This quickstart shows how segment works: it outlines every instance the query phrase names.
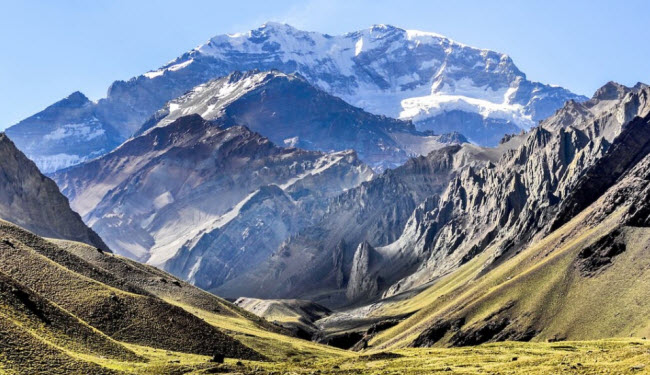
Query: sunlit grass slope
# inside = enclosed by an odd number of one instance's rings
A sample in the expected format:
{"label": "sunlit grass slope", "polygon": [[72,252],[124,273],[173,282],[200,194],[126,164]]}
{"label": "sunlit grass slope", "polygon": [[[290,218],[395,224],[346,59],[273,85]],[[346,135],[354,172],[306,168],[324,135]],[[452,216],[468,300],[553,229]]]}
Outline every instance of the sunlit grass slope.
{"label": "sunlit grass slope", "polygon": [[[473,339],[488,341],[495,339],[499,333],[510,332],[513,338],[527,336],[534,341],[594,339],[612,337],[641,337],[650,335],[650,228],[619,227],[620,209],[595,226],[583,225],[591,213],[589,208],[570,222],[493,269],[481,272],[490,254],[489,250],[411,299],[388,304],[374,314],[390,316],[408,312],[415,313],[398,325],[375,336],[370,342],[371,350],[407,347],[428,328],[442,322],[462,322],[457,326],[440,332],[435,346],[459,343],[459,335],[471,335]],[[597,242],[610,237],[625,245],[625,250],[610,262],[588,274],[581,268],[581,255],[584,249],[595,246]],[[501,323],[505,325],[496,336],[486,335],[484,327]]]}

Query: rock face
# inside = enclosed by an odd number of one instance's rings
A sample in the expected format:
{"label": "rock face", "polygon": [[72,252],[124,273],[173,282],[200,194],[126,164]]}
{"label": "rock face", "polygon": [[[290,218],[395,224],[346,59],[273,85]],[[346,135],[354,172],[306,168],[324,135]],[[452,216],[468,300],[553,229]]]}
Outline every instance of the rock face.
{"label": "rock face", "polygon": [[114,151],[100,158],[55,174],[54,178],[89,224],[105,237],[115,252],[167,269],[205,289],[214,288],[265,260],[283,240],[311,222],[321,214],[326,200],[373,177],[373,171],[358,160],[354,151],[327,153],[278,147],[262,136],[242,126],[222,126],[206,121],[197,115],[182,117],[163,127],[156,127],[128,141]]}
{"label": "rock face", "polygon": [[[296,295],[315,300],[330,306],[339,306],[347,303],[346,291],[355,252],[359,245],[365,242],[374,247],[389,245],[400,237],[413,211],[429,197],[442,194],[449,182],[462,167],[470,165],[478,166],[496,162],[503,153],[518,146],[523,136],[516,136],[493,150],[468,144],[447,147],[410,160],[402,166],[393,170],[388,170],[375,178],[341,194],[330,201],[322,217],[315,224],[308,226],[286,240],[269,260],[247,273],[236,278],[214,291],[221,295],[241,295],[263,298],[285,298]],[[389,268],[397,274],[410,271]]]}
{"label": "rock face", "polygon": [[182,96],[169,102],[150,119],[138,133],[145,132],[152,128],[165,126],[181,116],[198,114],[208,121],[224,117],[234,124],[242,125],[267,137],[275,144],[327,152],[354,149],[361,160],[375,168],[382,169],[401,165],[412,156],[424,154],[448,144],[468,142],[462,135],[456,134],[435,135],[417,131],[412,123],[370,114],[343,101],[311,85],[301,76],[281,73],[277,71],[267,72],[252,71],[244,73],[237,72],[198,86]]}
{"label": "rock face", "polygon": [[[432,130],[436,133],[459,132],[474,142],[484,145],[496,145],[502,135],[528,129],[551,114],[569,99],[586,100],[561,88],[528,81],[507,55],[466,46],[436,34],[381,25],[337,36],[301,31],[287,25],[268,23],[259,28],[245,33],[217,36],[160,68],[126,81],[115,81],[108,90],[107,97],[91,104],[79,94],[73,94],[70,100],[81,104],[57,104],[9,129],[18,146],[44,170],[49,172],[96,156],[109,151],[137,131],[143,123],[166,103],[196,86],[237,71],[277,69],[286,73],[299,73],[312,84],[368,112],[412,121],[422,130]],[[93,135],[93,142],[82,144],[83,136]],[[45,112],[54,112],[52,116],[44,116]]]}
{"label": "rock face", "polygon": [[[395,283],[385,292],[386,296],[421,285],[450,272],[488,248],[492,249],[495,261],[522,248],[532,240],[549,232],[560,207],[571,201],[570,197],[592,196],[583,187],[580,194],[573,193],[593,168],[606,160],[617,160],[623,165],[646,147],[644,141],[630,142],[636,136],[640,140],[645,132],[634,131],[636,116],[646,116],[650,111],[650,104],[647,100],[650,90],[646,85],[621,91],[619,97],[602,99],[597,96],[583,104],[571,102],[539,127],[532,130],[518,149],[507,152],[497,164],[479,168],[467,167],[452,180],[446,190],[431,207],[418,207],[399,240],[377,251],[393,255],[388,262],[394,266],[397,259],[416,259],[420,265],[417,271]],[[557,130],[548,130],[572,116],[576,116],[569,126],[557,126]],[[566,218],[574,216],[580,210],[573,210]],[[611,154],[618,154],[609,158],[603,158]],[[616,171],[607,167],[608,173]],[[581,111],[573,110],[577,105]]]}
{"label": "rock face", "polygon": [[[328,233],[345,233],[344,229],[328,231],[328,221],[322,221],[318,228],[308,228],[287,241],[264,266],[237,280],[239,284],[251,286],[246,292],[252,295],[270,293],[275,299],[289,296],[319,298],[326,293],[331,299],[317,300],[327,305],[341,305],[341,299],[335,299],[332,290],[344,287],[340,280],[347,280],[346,291],[355,290],[356,286],[350,286],[353,265],[352,254],[358,243],[367,240],[379,255],[380,264],[373,267],[372,278],[360,278],[371,286],[364,290],[373,290],[374,280],[383,280],[375,298],[386,297],[414,289],[449,273],[489,248],[491,256],[488,263],[499,262],[551,230],[554,219],[563,210],[571,217],[589,202],[581,202],[593,192],[599,194],[617,178],[615,174],[604,179],[598,178],[612,172],[621,173],[645,146],[642,135],[647,131],[634,128],[643,125],[634,121],[635,116],[645,116],[650,110],[647,99],[649,88],[642,85],[632,89],[613,90],[621,96],[600,99],[599,95],[584,103],[570,102],[554,116],[526,134],[510,137],[501,146],[501,152],[490,150],[495,156],[488,158],[488,149],[473,152],[472,157],[484,157],[482,163],[461,163],[436,185],[429,182],[430,189],[403,206],[414,205],[409,218],[382,220],[386,211],[370,205],[369,222],[365,224],[364,219],[347,221],[332,205],[327,211],[337,213],[330,222],[342,221],[342,226],[355,224],[362,236],[336,237]],[[386,183],[394,173],[388,173],[343,195],[337,199]],[[442,149],[432,154],[443,165],[454,165],[449,160],[469,160],[457,151],[452,159],[441,158]],[[368,294],[346,293],[348,303],[368,299]],[[386,192],[387,198],[398,203],[386,206],[399,210],[401,199]],[[577,202],[578,211],[563,208],[562,201]],[[387,232],[387,237],[373,237],[374,227],[380,228],[376,233]],[[594,186],[594,181],[610,181],[603,187]],[[581,194],[573,193],[580,184],[585,184]],[[366,199],[357,199],[360,207],[365,207]],[[589,183],[582,182],[587,175],[593,175]],[[621,164],[621,168],[613,168],[616,160]],[[341,257],[339,249],[348,246]],[[433,169],[423,173],[430,177]],[[397,185],[388,185],[391,192]],[[406,170],[407,165],[394,171]],[[273,285],[273,290],[263,285]]]}
{"label": "rock face", "polygon": [[382,286],[380,277],[374,275],[374,268],[381,263],[381,255],[367,242],[365,241],[358,246],[353,259],[347,288],[346,295],[349,300],[358,300],[375,296]]}
{"label": "rock face", "polygon": [[97,234],[86,226],[77,213],[71,210],[67,199],[60,192],[54,181],[42,175],[34,163],[15,147],[13,143],[4,133],[0,133],[0,196],[0,218],[17,224],[41,236],[80,241],[97,247],[104,250],[109,249]]}

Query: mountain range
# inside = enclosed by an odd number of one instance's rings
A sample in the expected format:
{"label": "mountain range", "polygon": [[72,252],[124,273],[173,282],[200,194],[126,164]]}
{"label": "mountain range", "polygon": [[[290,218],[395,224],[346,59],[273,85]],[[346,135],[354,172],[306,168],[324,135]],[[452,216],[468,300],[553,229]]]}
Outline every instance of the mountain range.
{"label": "mountain range", "polygon": [[277,145],[296,147],[309,150],[328,151],[342,151],[354,148],[360,159],[374,168],[383,169],[401,165],[413,155],[425,154],[448,144],[468,142],[462,135],[456,133],[441,135],[417,131],[412,123],[370,114],[343,101],[311,85],[301,76],[281,73],[277,71],[261,72],[255,70],[243,73],[236,72],[196,87],[187,93],[169,102],[152,116],[135,135],[141,134],[152,128],[164,126],[183,116],[198,114],[207,120],[224,119],[223,124],[242,125],[267,137]]}
{"label": "mountain range", "polygon": [[[327,232],[331,226],[327,215],[315,226],[306,228],[283,243],[273,256],[258,268],[232,281],[237,295],[253,297],[302,298],[336,306],[408,293],[449,274],[489,249],[492,259],[486,263],[498,263],[518,252],[532,242],[539,240],[586,207],[590,202],[584,202],[569,211],[563,206],[574,207],[570,199],[586,199],[574,191],[584,184],[593,185],[594,181],[584,182],[592,168],[613,150],[626,149],[628,158],[643,157],[645,143],[618,146],[617,142],[628,142],[626,126],[648,113],[648,87],[644,85],[628,88],[610,83],[597,92],[591,100],[583,103],[571,102],[530,132],[510,138],[497,149],[488,149],[451,169],[459,152],[453,148],[445,150],[453,156],[436,151],[427,156],[451,170],[450,174],[438,169],[426,174],[437,177],[441,184],[437,188],[429,179],[419,182],[432,190],[410,203],[417,206],[408,213],[400,212],[401,225],[394,228],[383,228],[384,219],[368,212],[363,199],[353,198],[360,205],[352,207],[373,219],[371,226],[379,226],[381,237],[359,225],[353,235],[339,229]],[[345,215],[336,209],[338,202],[326,211],[334,213],[330,223],[345,222]],[[357,188],[362,190],[372,184],[384,183],[382,176]],[[600,183],[613,183],[618,175],[612,175]],[[390,206],[391,213],[399,213],[398,203]],[[620,89],[615,96],[610,96],[612,86]],[[592,194],[593,199],[604,192],[605,187]],[[394,171],[406,172],[408,164]],[[464,145],[455,148],[470,148],[474,146]],[[411,172],[405,177],[414,181]],[[617,156],[622,163],[623,156]]]}
{"label": "mountain range", "polygon": [[[433,33],[409,30],[383,25],[338,36],[302,31],[285,24],[268,23],[247,33],[217,36],[158,69],[125,81],[115,81],[108,90],[106,97],[94,103],[78,92],[7,129],[7,135],[45,172],[49,173],[107,153],[139,130],[146,121],[170,101],[213,79],[225,76],[234,71],[260,70],[267,71],[275,69],[289,74],[297,73],[312,85],[371,113],[412,121],[418,130],[431,130],[438,134],[457,132],[480,145],[496,145],[503,135],[529,129],[539,121],[549,116],[567,100],[587,100],[562,88],[529,81],[508,56],[497,52],[469,47]],[[417,154],[426,154],[426,149]]]}
{"label": "mountain range", "polygon": [[285,238],[313,221],[322,211],[326,199],[373,177],[373,171],[359,160],[353,150],[329,153],[277,147],[267,139],[243,126],[223,126],[204,120],[198,115],[188,115],[162,127],[157,127],[126,142],[113,152],[90,162],[69,168],[54,175],[63,192],[70,198],[72,207],[104,238],[115,252],[171,270],[198,285],[207,286],[226,280],[249,269],[265,259]]}
{"label": "mountain range", "polygon": [[466,46],[436,34],[382,25],[338,36],[301,31],[287,25],[269,23],[247,33],[217,36],[160,68],[125,82],[115,81],[105,99],[94,102],[77,92],[0,134],[0,374],[128,374],[287,373],[314,374],[459,372],[466,373],[643,373],[649,366],[650,294],[650,86],[642,83],[629,87],[610,81],[587,99],[555,86],[530,82],[506,55]]}

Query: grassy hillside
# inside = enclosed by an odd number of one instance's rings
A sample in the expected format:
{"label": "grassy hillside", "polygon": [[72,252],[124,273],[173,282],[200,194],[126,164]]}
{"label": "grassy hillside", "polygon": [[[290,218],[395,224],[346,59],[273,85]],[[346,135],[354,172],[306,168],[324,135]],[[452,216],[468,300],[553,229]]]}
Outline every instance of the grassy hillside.
{"label": "grassy hillside", "polygon": [[142,364],[101,360],[96,362],[107,369],[127,374],[203,374],[216,373],[249,374],[385,374],[397,375],[410,374],[545,374],[642,374],[650,370],[650,343],[643,340],[614,339],[610,340],[552,343],[507,343],[487,344],[469,348],[411,348],[373,354],[331,355],[324,357],[313,357],[309,355],[297,354],[278,361],[266,362],[227,360],[223,365],[209,364],[208,357],[141,348],[133,348],[147,358],[149,362]]}
{"label": "grassy hillside", "polygon": [[[643,339],[592,340],[600,337],[641,337],[650,335],[649,310],[650,228],[620,226],[624,206],[593,225],[584,224],[595,214],[593,206],[560,229],[492,269],[485,268],[490,250],[411,298],[391,300],[372,311],[370,319],[412,314],[398,325],[379,333],[370,340],[368,349],[358,354],[287,336],[285,330],[157,269],[79,243],[57,240],[47,241],[6,222],[0,222],[0,374],[205,374],[209,373],[306,374],[348,374],[495,373],[592,373],[597,370],[612,373],[641,373],[650,367],[650,343]],[[626,248],[612,259],[591,259],[585,249],[596,249],[603,244],[619,243]],[[451,348],[443,346],[477,344],[497,340],[514,340],[532,338],[533,342],[506,342]],[[209,361],[214,351],[225,352],[228,358],[223,365]],[[417,341],[432,348],[411,348]],[[600,319],[593,319],[592,311],[598,311]],[[591,340],[553,342],[557,340]]]}
{"label": "grassy hillside", "polygon": [[[413,345],[437,346],[478,344],[489,341],[516,340],[582,340],[612,337],[642,337],[650,335],[650,228],[620,226],[620,218],[626,208],[621,208],[596,225],[584,224],[599,205],[595,204],[568,223],[512,258],[491,269],[485,269],[486,259],[491,256],[490,251],[466,264],[457,271],[439,280],[435,284],[411,299],[386,304],[373,313],[378,316],[392,316],[410,312],[414,314],[400,324],[377,335],[370,340],[371,350],[406,347]],[[585,255],[599,246],[611,249],[613,243],[621,244],[625,250],[600,262],[591,260]]]}
{"label": "grassy hillside", "polygon": [[209,361],[215,352],[235,360],[280,361],[295,357],[317,359],[348,357],[351,353],[287,336],[287,331],[224,300],[203,291],[157,269],[75,242],[43,239],[8,222],[0,221],[0,374],[75,373],[81,374],[122,373],[184,373],[207,370],[212,371],[221,365]]}
{"label": "grassy hillside", "polygon": [[97,251],[94,247],[82,243],[64,240],[50,239],[57,246],[95,266],[155,296],[176,305],[208,311],[223,317],[247,320],[262,329],[278,333],[288,333],[279,327],[213,294],[204,291],[172,275],[151,266],[134,261],[125,257],[109,253]]}
{"label": "grassy hillside", "polygon": [[[513,372],[549,374],[560,372],[589,373],[596,369],[617,373],[644,371],[650,363],[650,344],[643,340],[619,340],[549,343],[499,343],[467,348],[408,348],[408,338],[416,337],[417,331],[402,325],[399,331],[377,337],[370,350],[362,353],[346,351],[287,336],[285,331],[219,298],[206,293],[154,268],[111,254],[101,252],[91,246],[65,241],[45,241],[11,224],[1,222],[0,230],[0,374],[207,374],[211,373],[268,374],[414,374],[443,372],[504,374]],[[429,301],[446,295],[468,299],[456,285],[470,285],[481,268],[476,262],[467,264],[461,271],[438,282],[439,288],[431,288],[412,299],[385,306],[386,313],[419,311],[409,319],[411,328],[423,324],[436,312],[435,308],[421,308]],[[232,351],[224,364],[211,362],[211,354],[192,342],[211,349],[230,347]],[[536,263],[536,257],[522,252],[520,261],[511,260],[516,265]],[[484,295],[497,306],[501,302],[497,290]],[[499,276],[492,281],[498,286],[498,278],[508,278],[508,271],[489,272]],[[486,311],[468,306],[478,321]],[[645,239],[631,229],[629,236],[642,243]],[[121,309],[109,308],[116,298]],[[554,240],[548,239],[539,246],[549,245]],[[389,351],[380,351],[379,347],[390,347]],[[513,267],[509,261],[500,267]]]}

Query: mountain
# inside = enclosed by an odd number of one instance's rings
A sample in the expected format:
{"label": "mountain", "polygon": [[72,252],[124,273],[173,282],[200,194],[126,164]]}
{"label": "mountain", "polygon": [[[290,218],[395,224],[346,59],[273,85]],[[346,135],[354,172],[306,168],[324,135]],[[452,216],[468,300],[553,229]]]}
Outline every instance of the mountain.
{"label": "mountain", "polygon": [[[472,259],[455,271],[435,281],[432,286],[408,302],[412,306],[423,306],[421,311],[394,328],[370,340],[370,345],[380,348],[406,346],[474,345],[486,342],[509,340],[536,341],[581,340],[621,336],[647,336],[649,332],[647,293],[649,217],[648,197],[650,170],[650,115],[648,109],[650,94],[647,86],[639,91],[627,88],[621,93],[624,98],[605,116],[596,116],[595,124],[612,120],[611,125],[618,126],[625,115],[637,116],[622,124],[622,129],[601,157],[579,177],[570,192],[555,211],[555,219],[547,222],[547,229],[538,240],[523,247],[519,252],[486,268],[485,261],[499,255],[497,248],[487,249],[485,254]],[[384,311],[405,311],[399,302]],[[582,109],[589,110],[596,101],[592,101]]]}
{"label": "mountain", "polygon": [[[47,172],[77,163],[107,152],[136,132],[151,116],[169,101],[182,95],[196,86],[237,71],[259,70],[264,71],[276,69],[286,73],[298,73],[313,85],[371,113],[413,121],[419,130],[432,130],[437,134],[458,132],[480,145],[496,145],[503,135],[531,128],[539,121],[549,116],[567,100],[587,100],[562,88],[529,81],[508,56],[497,52],[470,47],[433,33],[410,30],[384,25],[336,36],[298,30],[288,25],[268,23],[259,28],[243,33],[217,36],[158,69],[125,81],[115,81],[108,90],[107,96],[96,103],[88,103],[79,93],[43,111],[53,115],[38,114],[15,125],[7,130],[22,150]],[[93,135],[92,142],[84,143],[88,135]],[[68,144],[79,147],[64,147]]]}
{"label": "mountain", "polygon": [[[231,282],[233,291],[243,296],[281,298],[310,298],[328,306],[341,306],[344,292],[348,303],[358,303],[410,293],[454,271],[464,264],[487,251],[491,254],[487,264],[498,264],[566,222],[592,202],[586,197],[598,197],[602,192],[597,187],[613,182],[617,175],[605,176],[601,174],[582,183],[596,191],[586,194],[575,194],[582,180],[609,153],[625,149],[632,158],[643,151],[642,137],[637,143],[626,143],[635,132],[630,124],[650,111],[647,85],[619,90],[615,96],[602,95],[602,91],[612,91],[605,87],[585,103],[570,102],[553,116],[526,134],[508,138],[500,156],[482,163],[468,163],[452,170],[435,190],[426,191],[409,215],[396,229],[402,231],[385,239],[364,236],[369,230],[360,230],[363,236],[351,237],[354,241],[335,242],[337,237],[328,236],[327,225],[322,223],[309,235],[306,230],[286,241],[266,263]],[[371,216],[369,227],[379,225],[379,233],[390,233],[380,217]],[[625,167],[630,162],[622,156],[610,159]],[[389,212],[400,208],[399,203],[389,206]],[[228,296],[229,283],[220,289]],[[440,150],[434,160],[442,161]],[[365,186],[380,182],[379,177]]]}
{"label": "mountain", "polygon": [[54,181],[42,175],[34,163],[25,156],[4,133],[0,133],[0,174],[2,178],[0,182],[0,218],[21,226],[41,236],[72,240],[86,243],[107,251],[108,247],[97,234],[86,226],[79,215],[70,208],[67,198],[62,195]]}
{"label": "mountain", "polygon": [[96,111],[97,105],[80,92],[75,92],[66,98],[48,107],[42,111],[20,122],[6,130],[6,134],[12,138],[20,150],[29,156],[36,164],[43,173],[49,173],[84,161],[108,152],[119,145],[124,138],[118,132],[115,128],[103,121]]}
{"label": "mountain", "polygon": [[373,177],[373,171],[359,160],[353,151],[326,153],[278,147],[267,139],[243,126],[226,126],[206,121],[198,115],[188,115],[165,126],[153,128],[141,135],[131,139],[112,152],[102,157],[57,173],[53,177],[89,225],[104,237],[115,252],[164,268],[203,288],[215,287],[264,261],[282,241],[320,216],[328,199]]}
{"label": "mountain", "polygon": [[[212,291],[217,294],[229,297],[244,296],[263,298],[283,298],[294,294],[332,306],[348,303],[345,295],[355,250],[362,242],[367,242],[372,246],[383,246],[391,243],[399,237],[414,209],[432,195],[441,194],[454,175],[465,165],[481,165],[498,160],[501,154],[517,145],[520,137],[515,137],[497,148],[488,149],[469,144],[450,146],[410,160],[400,167],[392,170],[387,170],[375,178],[341,194],[330,201],[322,216],[312,225],[306,227],[287,239],[276,252],[276,256],[245,274],[239,276]],[[315,283],[325,288],[313,288]],[[305,273],[303,267],[307,267],[311,270]]]}
{"label": "mountain", "polygon": [[277,69],[288,73],[297,72],[314,84],[354,105],[373,113],[413,120],[422,128],[442,133],[456,131],[481,144],[495,145],[503,134],[527,129],[549,116],[568,99],[584,100],[564,89],[528,81],[507,55],[466,46],[434,33],[402,29],[388,25],[376,25],[371,28],[338,36],[302,31],[285,24],[268,23],[250,32],[216,36],[207,42],[145,76],[153,80],[167,81],[187,72],[204,72],[211,69],[228,71],[258,69],[262,70]]}
{"label": "mountain", "polygon": [[299,75],[281,73],[277,71],[267,72],[252,71],[244,73],[235,72],[223,77],[198,86],[187,93],[169,102],[149,119],[136,135],[155,127],[165,126],[181,116],[197,114],[210,121],[224,117],[234,124],[243,125],[267,137],[274,143],[310,150],[331,151],[355,150],[362,161],[378,169],[399,166],[412,156],[426,153],[449,144],[467,142],[463,136],[458,134],[435,135],[417,131],[411,123],[371,114],[353,106],[311,85]]}

